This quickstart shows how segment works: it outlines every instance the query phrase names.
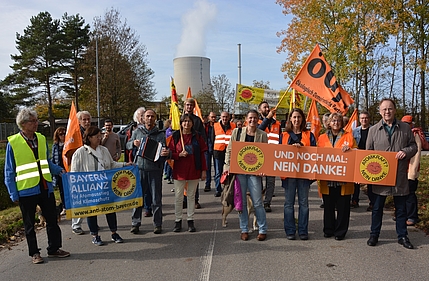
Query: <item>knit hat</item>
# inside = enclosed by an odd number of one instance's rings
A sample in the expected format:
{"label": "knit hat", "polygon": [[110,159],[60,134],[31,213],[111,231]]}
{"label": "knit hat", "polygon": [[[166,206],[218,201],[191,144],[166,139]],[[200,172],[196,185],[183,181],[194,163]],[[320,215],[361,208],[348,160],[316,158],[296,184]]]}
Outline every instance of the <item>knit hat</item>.
{"label": "knit hat", "polygon": [[412,123],[412,119],[413,119],[411,115],[406,115],[402,117],[401,121],[406,123],[410,123],[408,124]]}

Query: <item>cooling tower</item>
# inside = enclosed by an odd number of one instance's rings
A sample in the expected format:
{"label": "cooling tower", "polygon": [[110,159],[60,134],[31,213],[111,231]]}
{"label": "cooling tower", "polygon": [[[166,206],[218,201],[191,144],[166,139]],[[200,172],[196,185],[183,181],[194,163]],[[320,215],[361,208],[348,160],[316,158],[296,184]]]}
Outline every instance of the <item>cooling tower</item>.
{"label": "cooling tower", "polygon": [[188,87],[191,87],[192,96],[194,97],[203,90],[207,88],[210,84],[210,59],[205,57],[195,57],[178,57],[173,60],[174,68],[174,79],[176,90],[178,94],[183,94],[185,99],[186,98]]}

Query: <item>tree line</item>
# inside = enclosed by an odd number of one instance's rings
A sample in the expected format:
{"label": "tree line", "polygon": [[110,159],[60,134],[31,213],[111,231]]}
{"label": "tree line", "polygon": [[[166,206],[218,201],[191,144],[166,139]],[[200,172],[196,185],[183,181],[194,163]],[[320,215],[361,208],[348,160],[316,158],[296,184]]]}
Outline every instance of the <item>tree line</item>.
{"label": "tree line", "polygon": [[[92,30],[79,14],[73,15],[64,14],[61,19],[53,19],[49,12],[42,12],[30,19],[30,25],[25,28],[23,34],[16,33],[16,46],[18,54],[10,55],[13,61],[12,72],[0,84],[0,106],[5,109],[1,111],[0,120],[13,116],[19,106],[34,106],[41,117],[48,118],[53,125],[55,118],[67,118],[71,100],[74,100],[77,107],[93,112],[97,112],[97,91],[100,98],[100,116],[107,116],[115,120],[129,119],[130,112],[135,110],[136,105],[152,99],[156,94],[152,80],[154,72],[148,65],[146,46],[139,42],[139,37],[134,30],[130,28],[122,18],[117,10],[111,9],[102,16],[94,19]],[[98,91],[97,88],[97,71],[98,73]],[[51,134],[55,128],[51,126]]]}
{"label": "tree line", "polygon": [[[73,15],[64,14],[61,19],[53,19],[49,12],[42,12],[30,19],[30,25],[25,28],[22,34],[16,33],[16,47],[18,54],[11,55],[13,62],[12,68],[13,72],[0,82],[0,106],[4,109],[0,113],[0,121],[14,118],[19,106],[33,106],[41,119],[48,119],[53,125],[55,118],[67,118],[72,99],[78,109],[87,110],[93,113],[97,113],[97,92],[99,93],[100,109],[100,117],[108,117],[116,123],[125,123],[131,120],[136,104],[157,109],[159,117],[168,118],[170,102],[170,96],[164,96],[160,102],[154,102],[153,98],[156,94],[152,80],[155,72],[149,67],[147,47],[139,42],[139,36],[127,23],[115,9],[110,9],[101,17],[95,17],[91,28],[79,14]],[[192,95],[201,102],[202,110],[209,112],[233,111],[235,91],[225,74],[211,77],[211,84],[202,92]],[[52,135],[55,126],[50,126]]]}
{"label": "tree line", "polygon": [[428,124],[426,95],[428,84],[426,77],[428,69],[429,31],[429,0],[401,0],[397,1],[385,0],[365,0],[359,1],[345,0],[311,0],[307,1],[293,0],[277,0],[285,15],[289,15],[293,17],[287,29],[279,31],[277,35],[282,39],[277,51],[287,53],[287,60],[283,63],[282,70],[291,81],[315,45],[319,43],[326,58],[330,63],[338,80],[348,91],[355,100],[355,105],[360,109],[366,109],[376,116],[378,101],[384,97],[389,97],[395,99],[400,109],[398,113],[410,114],[414,116],[416,123],[426,129]]}

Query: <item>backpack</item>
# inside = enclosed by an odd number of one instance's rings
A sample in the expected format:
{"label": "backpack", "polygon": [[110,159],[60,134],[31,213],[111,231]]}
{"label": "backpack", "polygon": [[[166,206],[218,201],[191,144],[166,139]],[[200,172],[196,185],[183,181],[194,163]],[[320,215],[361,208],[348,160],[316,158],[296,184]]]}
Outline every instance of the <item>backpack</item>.
{"label": "backpack", "polygon": [[422,145],[422,150],[429,150],[429,145],[428,141],[427,141],[424,133],[421,128],[413,128],[412,130],[413,134],[418,134],[418,135],[420,138]]}

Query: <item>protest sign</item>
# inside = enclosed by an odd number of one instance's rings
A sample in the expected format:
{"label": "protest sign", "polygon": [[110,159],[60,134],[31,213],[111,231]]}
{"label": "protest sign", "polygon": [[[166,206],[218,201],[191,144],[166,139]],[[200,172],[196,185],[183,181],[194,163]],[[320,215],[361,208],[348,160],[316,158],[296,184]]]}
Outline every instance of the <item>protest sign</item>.
{"label": "protest sign", "polygon": [[272,145],[260,143],[232,142],[232,147],[230,165],[230,172],[238,174],[264,174],[270,176],[324,180],[344,182],[369,183],[379,185],[395,186],[396,178],[397,161],[395,157],[396,152],[375,151],[367,150],[351,150],[344,152],[340,149],[336,148],[314,147],[297,147],[289,145]]}
{"label": "protest sign", "polygon": [[64,190],[66,210],[66,216],[68,219],[74,217],[86,217],[110,213],[138,207],[143,205],[142,191],[138,167],[133,165],[121,168],[100,171],[84,172],[70,172],[62,175]]}

